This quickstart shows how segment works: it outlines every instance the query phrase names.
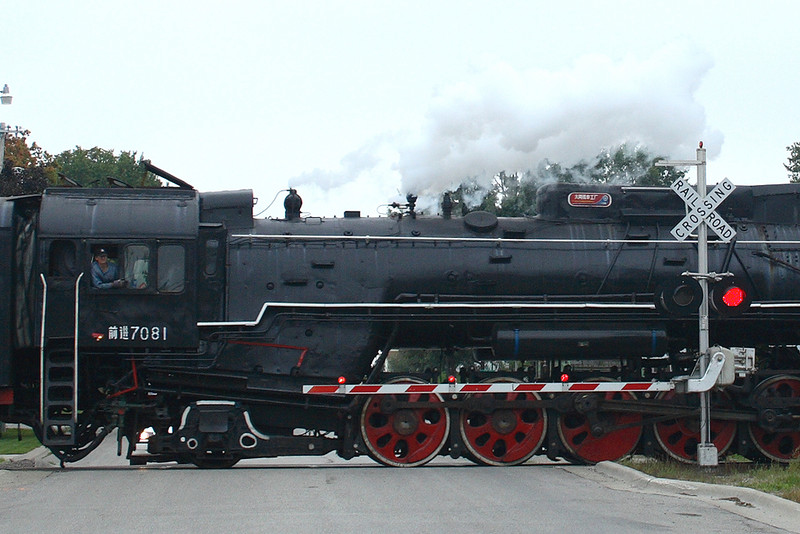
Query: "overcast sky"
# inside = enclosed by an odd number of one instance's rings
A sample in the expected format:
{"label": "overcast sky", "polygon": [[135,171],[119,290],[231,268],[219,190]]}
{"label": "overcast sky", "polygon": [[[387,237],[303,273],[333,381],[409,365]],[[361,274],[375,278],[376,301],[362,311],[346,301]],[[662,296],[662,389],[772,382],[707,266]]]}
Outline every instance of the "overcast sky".
{"label": "overcast sky", "polygon": [[[364,215],[378,215],[378,206],[404,197],[407,192],[434,195],[468,177],[487,182],[495,172],[534,169],[542,159],[570,164],[623,142],[645,145],[651,152],[677,159],[693,159],[699,140],[708,148],[710,184],[728,176],[735,184],[786,183],[787,145],[800,140],[800,71],[798,65],[800,1],[585,1],[534,2],[406,1],[235,2],[141,0],[136,2],[6,0],[0,8],[0,85],[9,84],[14,104],[0,108],[0,121],[31,130],[31,139],[53,154],[79,146],[135,151],[201,190],[254,189],[260,212],[282,188],[297,187],[304,200],[304,214],[341,216],[344,210],[360,209]],[[265,215],[282,216],[282,195]]]}

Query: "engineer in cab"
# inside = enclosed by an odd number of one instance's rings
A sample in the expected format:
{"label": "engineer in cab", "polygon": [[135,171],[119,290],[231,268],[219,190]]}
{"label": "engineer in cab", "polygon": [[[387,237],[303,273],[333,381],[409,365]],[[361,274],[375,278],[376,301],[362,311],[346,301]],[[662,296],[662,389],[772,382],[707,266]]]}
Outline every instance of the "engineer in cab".
{"label": "engineer in cab", "polygon": [[127,281],[119,278],[118,268],[116,262],[109,260],[108,254],[106,248],[100,248],[95,253],[91,268],[92,286],[100,289],[123,288],[128,286]]}

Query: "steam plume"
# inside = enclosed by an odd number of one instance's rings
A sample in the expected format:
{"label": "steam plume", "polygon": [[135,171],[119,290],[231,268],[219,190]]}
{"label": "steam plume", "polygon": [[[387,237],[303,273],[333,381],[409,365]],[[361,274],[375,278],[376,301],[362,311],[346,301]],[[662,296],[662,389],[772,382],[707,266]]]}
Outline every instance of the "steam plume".
{"label": "steam plume", "polygon": [[536,169],[544,158],[568,167],[582,160],[591,161],[600,151],[626,143],[646,147],[652,154],[685,159],[692,157],[698,141],[705,141],[710,159],[719,154],[723,138],[721,132],[707,128],[704,107],[693,96],[713,63],[708,55],[686,45],[670,45],[643,59],[631,56],[618,61],[599,55],[583,56],[566,68],[552,71],[540,69],[520,71],[505,63],[485,60],[462,82],[440,88],[433,97],[423,123],[413,132],[382,134],[343,158],[339,170],[315,170],[295,178],[297,184],[312,183],[324,188],[335,188],[356,180],[380,180],[401,196],[410,191],[424,197],[437,198],[444,190],[453,189],[468,179],[487,187],[493,176],[504,169],[508,173]]}

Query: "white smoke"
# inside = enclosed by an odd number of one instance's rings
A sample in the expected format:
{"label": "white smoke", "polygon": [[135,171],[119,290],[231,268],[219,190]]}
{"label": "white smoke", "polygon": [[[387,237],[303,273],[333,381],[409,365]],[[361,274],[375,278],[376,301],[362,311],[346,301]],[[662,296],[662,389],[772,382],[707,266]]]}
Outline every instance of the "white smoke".
{"label": "white smoke", "polygon": [[720,153],[723,135],[707,126],[704,107],[695,98],[695,92],[713,63],[708,55],[691,46],[679,44],[665,47],[642,59],[632,55],[617,61],[598,55],[583,56],[566,68],[552,71],[539,69],[520,71],[505,63],[486,60],[476,66],[468,79],[439,89],[432,99],[424,121],[415,132],[382,134],[343,158],[339,170],[315,170],[295,178],[295,184],[314,184],[323,188],[336,188],[353,181],[378,180],[402,198],[408,191],[420,196],[420,204],[434,204],[443,192],[469,180],[488,188],[493,176],[502,171],[509,173],[536,170],[545,159],[568,168],[582,160],[592,161],[602,150],[626,144],[646,148],[651,154],[690,160],[699,141],[704,140],[710,160]]}

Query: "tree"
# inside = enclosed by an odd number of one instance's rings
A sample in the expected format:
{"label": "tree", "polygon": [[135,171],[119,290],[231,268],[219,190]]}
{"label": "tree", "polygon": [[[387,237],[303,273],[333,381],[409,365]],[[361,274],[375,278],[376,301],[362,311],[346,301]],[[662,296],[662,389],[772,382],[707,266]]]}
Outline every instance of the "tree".
{"label": "tree", "polygon": [[583,160],[570,167],[564,167],[559,163],[544,160],[535,171],[509,173],[502,171],[495,175],[488,189],[482,187],[473,179],[465,181],[457,190],[448,192],[456,206],[460,205],[463,212],[477,209],[503,216],[531,216],[535,214],[537,190],[540,185],[556,182],[565,183],[593,183],[621,185],[667,186],[687,173],[674,167],[656,167],[656,162],[665,158],[651,155],[646,149],[639,147],[632,149],[624,144],[613,150],[604,150],[591,162]]}
{"label": "tree", "polygon": [[144,159],[135,152],[123,151],[117,157],[112,150],[108,150],[97,147],[87,150],[80,147],[52,156],[35,143],[28,145],[29,131],[24,131],[15,136],[6,136],[4,162],[0,176],[0,196],[9,196],[40,193],[48,186],[59,184],[59,173],[85,187],[110,187],[109,178],[114,178],[134,187],[158,187],[162,185],[157,177],[145,169]]}
{"label": "tree", "polygon": [[793,183],[800,183],[800,142],[796,142],[786,148],[789,152],[788,163],[784,165],[789,173],[789,180]]}
{"label": "tree", "polygon": [[544,160],[534,174],[535,179],[541,183],[559,182],[566,183],[596,183],[614,185],[668,186],[678,178],[684,176],[687,172],[673,167],[657,167],[656,163],[665,157],[651,155],[647,149],[638,146],[632,149],[624,143],[615,149],[605,149],[594,158],[593,162],[583,160],[566,169],[560,164]]}
{"label": "tree", "polygon": [[624,143],[614,151],[605,150],[596,157],[597,161],[590,171],[589,176],[592,182],[620,185],[668,186],[678,178],[684,176],[686,172],[672,167],[657,167],[655,162],[665,159],[661,156],[653,156],[645,149],[638,147],[632,150]]}
{"label": "tree", "polygon": [[508,174],[503,170],[493,177],[492,186],[482,204],[482,209],[500,216],[521,216],[534,215],[537,185],[530,177],[530,173],[522,174],[518,173]]}
{"label": "tree", "polygon": [[123,151],[117,157],[113,151],[96,147],[87,150],[77,146],[72,150],[63,152],[54,157],[54,162],[63,174],[85,187],[109,187],[109,178],[114,178],[134,187],[160,187],[161,183],[156,176],[146,170],[144,166],[144,159],[135,152]]}
{"label": "tree", "polygon": [[52,157],[35,143],[28,146],[28,139],[29,131],[23,131],[18,135],[6,136],[3,166],[0,172],[0,197],[40,193],[50,184],[55,183],[57,176],[56,168]]}
{"label": "tree", "polygon": [[453,203],[453,211],[456,212],[460,211],[462,215],[474,210],[482,210],[484,202],[488,192],[485,188],[478,184],[475,179],[465,180],[456,190],[447,191]]}

